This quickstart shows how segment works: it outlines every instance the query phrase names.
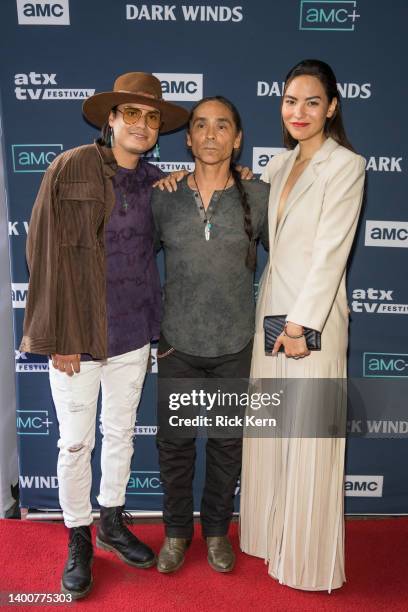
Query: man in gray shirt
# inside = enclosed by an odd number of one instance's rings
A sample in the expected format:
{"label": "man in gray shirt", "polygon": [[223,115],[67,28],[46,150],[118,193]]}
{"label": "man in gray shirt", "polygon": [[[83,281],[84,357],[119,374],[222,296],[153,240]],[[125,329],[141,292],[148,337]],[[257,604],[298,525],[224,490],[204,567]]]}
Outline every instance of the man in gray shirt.
{"label": "man in gray shirt", "polygon": [[[245,181],[245,188],[231,159],[241,146],[242,132],[240,116],[233,104],[224,98],[218,97],[201,100],[191,111],[186,141],[195,159],[195,172],[181,181],[176,193],[154,191],[152,205],[155,227],[165,253],[164,315],[158,351],[159,377],[159,394],[166,378],[248,378],[250,371],[255,311],[253,278],[256,261],[256,243],[258,238],[267,243],[267,209],[269,186],[257,181]],[[158,561],[158,570],[165,573],[177,570],[183,564],[185,552],[193,536],[193,503],[192,486],[195,458],[195,438],[170,436],[167,429],[159,429],[157,442],[164,495],[163,514],[166,536]],[[234,493],[241,466],[242,438],[211,437],[206,444],[206,478],[201,507],[202,532],[207,541],[209,565],[218,572],[232,571],[235,559],[227,534],[233,510]],[[159,418],[166,407],[159,400]]]}

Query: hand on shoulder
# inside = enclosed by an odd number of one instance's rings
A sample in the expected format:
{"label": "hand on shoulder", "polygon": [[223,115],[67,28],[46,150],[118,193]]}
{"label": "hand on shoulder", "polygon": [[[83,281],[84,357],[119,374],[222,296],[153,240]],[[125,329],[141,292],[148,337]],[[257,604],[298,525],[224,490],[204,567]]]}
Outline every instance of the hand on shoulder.
{"label": "hand on shoulder", "polygon": [[263,172],[260,177],[260,180],[267,183],[270,183],[274,175],[279,169],[286,161],[293,151],[290,150],[282,150],[282,152],[278,153],[271,158],[267,164]]}

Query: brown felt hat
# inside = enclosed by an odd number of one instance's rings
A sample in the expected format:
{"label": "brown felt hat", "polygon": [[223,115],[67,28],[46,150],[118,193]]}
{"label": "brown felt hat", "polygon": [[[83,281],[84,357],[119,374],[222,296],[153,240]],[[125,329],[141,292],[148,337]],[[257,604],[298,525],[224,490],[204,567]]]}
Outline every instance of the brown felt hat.
{"label": "brown felt hat", "polygon": [[95,94],[84,101],[82,109],[87,120],[94,125],[101,128],[108,118],[110,112],[116,105],[127,103],[138,103],[157,108],[161,113],[162,124],[159,131],[163,133],[178,129],[187,123],[189,113],[187,109],[163,100],[160,80],[151,74],[142,72],[131,72],[119,76],[115,81],[112,91]]}

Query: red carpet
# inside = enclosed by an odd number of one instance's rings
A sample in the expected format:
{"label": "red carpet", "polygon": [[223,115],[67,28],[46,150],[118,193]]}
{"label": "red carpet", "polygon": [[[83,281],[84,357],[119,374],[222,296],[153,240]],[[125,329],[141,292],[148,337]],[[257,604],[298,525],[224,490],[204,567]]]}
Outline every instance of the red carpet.
{"label": "red carpet", "polygon": [[[408,611],[408,518],[380,520],[356,520],[347,522],[347,556],[346,569],[348,581],[342,589],[328,594],[296,591],[280,585],[267,575],[267,569],[262,560],[238,553],[237,525],[232,527],[232,537],[238,554],[236,567],[231,574],[217,574],[207,565],[205,545],[198,534],[188,552],[185,564],[176,574],[160,575],[154,568],[147,570],[134,569],[120,562],[116,556],[97,550],[93,568],[94,588],[89,597],[72,605],[76,610],[121,611],[206,611],[265,610],[313,612],[319,610],[350,611]],[[0,570],[0,592],[59,593],[60,577],[66,553],[66,532],[62,524],[46,524],[23,521],[0,520],[1,561]],[[160,548],[163,533],[161,525],[151,524],[135,526],[136,533],[156,550]],[[67,609],[62,607],[40,605],[41,609]],[[8,609],[35,610],[39,607],[19,607]]]}

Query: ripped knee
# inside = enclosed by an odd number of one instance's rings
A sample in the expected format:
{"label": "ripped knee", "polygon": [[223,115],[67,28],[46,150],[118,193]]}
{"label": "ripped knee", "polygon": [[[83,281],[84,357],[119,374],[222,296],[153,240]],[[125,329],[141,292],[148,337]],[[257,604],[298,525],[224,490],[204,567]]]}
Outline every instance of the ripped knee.
{"label": "ripped knee", "polygon": [[75,444],[71,446],[68,446],[67,449],[68,451],[73,453],[81,451],[86,445],[83,443],[78,443],[80,444]]}
{"label": "ripped knee", "polygon": [[86,452],[91,452],[93,448],[93,444],[89,441],[85,440],[77,443],[68,442],[68,443],[61,440],[57,443],[61,451],[66,451],[71,454],[80,453],[81,451]]}

